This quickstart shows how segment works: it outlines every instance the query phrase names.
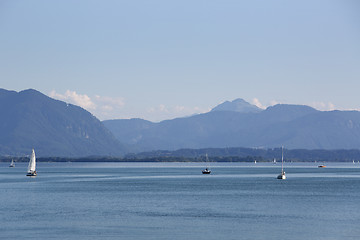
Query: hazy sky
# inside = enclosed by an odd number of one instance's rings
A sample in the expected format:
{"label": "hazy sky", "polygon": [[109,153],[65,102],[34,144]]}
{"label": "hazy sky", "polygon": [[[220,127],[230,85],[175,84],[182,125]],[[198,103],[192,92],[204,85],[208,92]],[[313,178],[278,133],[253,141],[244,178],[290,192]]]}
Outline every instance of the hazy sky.
{"label": "hazy sky", "polygon": [[100,119],[127,118],[138,117],[155,121],[204,112],[224,101],[240,98],[263,107],[278,103],[301,104],[310,105],[322,110],[337,109],[360,109],[360,1],[354,0],[252,0],[246,1],[236,0],[132,0],[122,1],[60,0],[56,1],[40,0],[0,0],[0,88],[19,91],[30,88],[36,89],[49,96],[79,105],[87,109]]}

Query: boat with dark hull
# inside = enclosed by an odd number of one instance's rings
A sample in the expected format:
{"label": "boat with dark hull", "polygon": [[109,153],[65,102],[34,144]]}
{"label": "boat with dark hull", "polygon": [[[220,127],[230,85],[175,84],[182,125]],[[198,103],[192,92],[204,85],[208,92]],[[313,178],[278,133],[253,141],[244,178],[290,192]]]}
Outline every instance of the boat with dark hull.
{"label": "boat with dark hull", "polygon": [[206,169],[202,170],[202,174],[210,174],[211,173],[211,169],[210,171],[207,167]]}
{"label": "boat with dark hull", "polygon": [[[210,174],[211,172],[211,171],[208,167],[208,166],[203,170],[202,169],[202,174]],[[208,165],[208,156],[206,153],[206,164]]]}
{"label": "boat with dark hull", "polygon": [[325,161],[323,164],[319,165],[318,164],[318,168],[326,168]]}

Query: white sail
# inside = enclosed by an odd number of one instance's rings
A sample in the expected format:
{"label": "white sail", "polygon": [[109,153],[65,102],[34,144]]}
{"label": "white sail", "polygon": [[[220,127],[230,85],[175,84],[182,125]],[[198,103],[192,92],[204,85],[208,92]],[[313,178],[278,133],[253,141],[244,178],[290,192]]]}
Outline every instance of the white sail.
{"label": "white sail", "polygon": [[282,157],[281,161],[282,159],[281,173],[282,174],[278,175],[277,179],[286,179],[285,170],[284,172],[283,165],[283,160],[284,162],[283,155],[283,145],[282,147]]}
{"label": "white sail", "polygon": [[281,172],[283,173],[284,172],[283,169],[283,145],[282,148],[282,161]]}
{"label": "white sail", "polygon": [[32,151],[32,152],[28,167],[28,173],[30,173],[35,172],[36,168],[36,161],[35,152],[33,148]]}
{"label": "white sail", "polygon": [[15,164],[12,158],[10,165],[8,166],[11,167],[15,167]]}

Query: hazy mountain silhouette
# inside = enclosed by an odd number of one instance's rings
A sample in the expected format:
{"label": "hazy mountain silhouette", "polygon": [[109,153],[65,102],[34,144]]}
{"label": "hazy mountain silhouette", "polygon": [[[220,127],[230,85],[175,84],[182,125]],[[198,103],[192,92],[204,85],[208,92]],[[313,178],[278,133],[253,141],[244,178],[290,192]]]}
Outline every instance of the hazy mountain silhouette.
{"label": "hazy mountain silhouette", "polygon": [[252,112],[259,112],[263,110],[261,109],[256,106],[251,104],[240,98],[237,99],[233,100],[232,102],[228,101],[223,102],[225,103],[220,104],[212,109],[211,111],[232,111],[245,113]]}
{"label": "hazy mountain silhouette", "polygon": [[360,149],[360,111],[319,111],[307,106],[279,104],[262,110],[240,99],[230,102],[221,104],[208,113],[200,114],[189,117],[173,119],[155,123],[140,119],[127,119],[100,121],[88,112],[80,107],[50,98],[33,89],[17,92],[0,89],[0,110],[1,114],[0,125],[0,155],[8,155],[21,156],[29,154],[34,147],[38,156],[60,156],[73,157],[94,155],[119,156],[125,153],[158,150],[168,150],[185,149],[245,147],[250,148],[277,148],[283,144],[289,149]]}
{"label": "hazy mountain silhouette", "polygon": [[137,118],[132,119],[123,119],[107,120],[102,122],[113,134],[121,143],[127,143],[128,151],[133,152],[144,151],[136,144],[142,140],[142,132],[148,129],[153,127],[157,124],[149,121]]}
{"label": "hazy mountain silhouette", "polygon": [[[360,111],[334,111],[326,112],[316,110],[308,106],[279,104],[269,107],[265,110],[248,111],[248,109],[254,109],[242,100],[236,100],[232,102],[226,102],[216,107],[210,112],[189,117],[163,121],[159,123],[153,123],[139,119],[104,121],[103,123],[123,142],[133,146],[136,151],[166,150],[173,150],[185,148],[200,148],[249,147],[272,148],[284,145],[288,148],[321,149],[360,149]],[[237,107],[239,102],[241,106],[247,106],[244,111]]]}
{"label": "hazy mountain silhouette", "polygon": [[19,92],[11,91],[0,89],[0,110],[1,114],[0,125],[0,155],[12,155],[19,156],[31,153],[31,149],[34,147],[38,156],[76,156],[99,155],[119,155],[124,153],[124,148],[112,134],[100,121],[85,110],[77,106],[50,98],[35,90],[31,89]]}

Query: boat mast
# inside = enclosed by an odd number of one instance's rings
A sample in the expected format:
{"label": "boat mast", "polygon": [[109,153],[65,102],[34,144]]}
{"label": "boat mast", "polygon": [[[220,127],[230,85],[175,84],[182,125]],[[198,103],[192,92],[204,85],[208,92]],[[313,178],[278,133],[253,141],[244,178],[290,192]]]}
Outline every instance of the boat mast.
{"label": "boat mast", "polygon": [[283,175],[283,145],[282,148],[282,168],[281,172]]}
{"label": "boat mast", "polygon": [[208,169],[208,154],[206,152],[206,169]]}

